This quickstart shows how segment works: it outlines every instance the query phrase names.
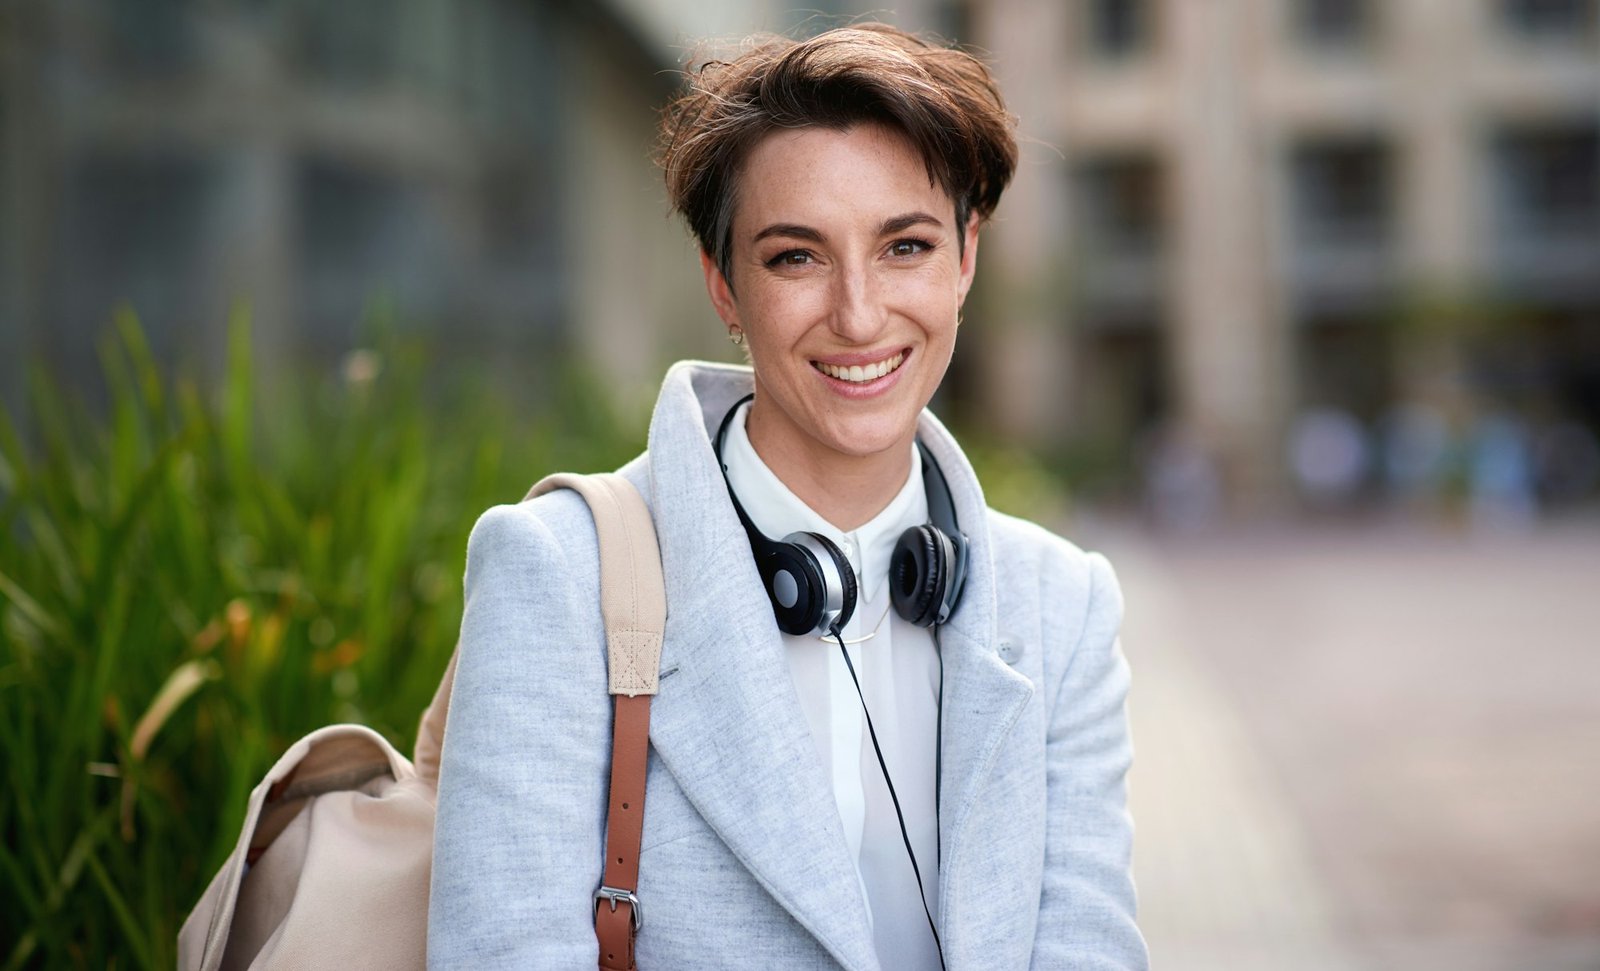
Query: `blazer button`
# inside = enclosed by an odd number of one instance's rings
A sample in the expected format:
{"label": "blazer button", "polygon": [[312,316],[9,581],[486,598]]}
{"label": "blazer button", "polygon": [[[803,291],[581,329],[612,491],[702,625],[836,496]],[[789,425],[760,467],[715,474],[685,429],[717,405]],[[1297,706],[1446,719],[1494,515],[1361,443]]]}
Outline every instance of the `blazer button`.
{"label": "blazer button", "polygon": [[1015,665],[1023,654],[1023,645],[1018,641],[1011,638],[1005,638],[999,641],[997,648],[998,656],[1009,665]]}

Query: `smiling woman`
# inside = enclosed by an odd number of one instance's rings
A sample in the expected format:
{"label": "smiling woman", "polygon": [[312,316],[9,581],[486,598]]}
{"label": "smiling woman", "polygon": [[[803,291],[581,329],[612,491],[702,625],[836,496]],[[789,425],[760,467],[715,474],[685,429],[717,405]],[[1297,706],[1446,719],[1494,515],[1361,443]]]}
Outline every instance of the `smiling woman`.
{"label": "smiling woman", "polygon": [[1132,828],[1125,809],[1127,669],[1117,639],[1122,601],[1109,564],[1036,526],[992,512],[958,444],[926,409],[949,367],[977,260],[979,233],[1016,167],[1012,123],[987,68],[973,56],[868,23],[800,41],[771,37],[696,70],[664,114],[661,158],[671,199],[697,237],[710,305],[750,360],[747,369],[685,362],[668,372],[651,424],[648,452],[619,470],[646,495],[660,540],[668,606],[659,693],[650,701],[645,807],[637,859],[607,849],[607,791],[612,737],[595,534],[584,504],[563,492],[485,513],[470,539],[462,643],[441,774],[429,930],[432,966],[900,968],[1146,967],[1129,872]]}
{"label": "smiling woman", "polygon": [[869,122],[841,130],[814,127],[776,132],[755,145],[743,167],[743,197],[730,226],[729,271],[703,253],[702,262],[712,303],[727,327],[744,332],[754,371],[755,396],[746,425],[751,443],[765,464],[808,506],[844,530],[852,530],[871,519],[908,478],[916,418],[944,377],[954,349],[960,310],[973,278],[978,237],[976,213],[961,227],[954,223],[955,209],[939,184],[931,182],[907,138],[885,125]]}

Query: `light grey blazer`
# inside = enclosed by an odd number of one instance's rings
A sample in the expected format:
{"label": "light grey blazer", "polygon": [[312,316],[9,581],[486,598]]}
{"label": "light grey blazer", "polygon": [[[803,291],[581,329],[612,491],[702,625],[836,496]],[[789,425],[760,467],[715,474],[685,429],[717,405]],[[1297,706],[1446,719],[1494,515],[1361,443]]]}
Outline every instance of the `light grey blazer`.
{"label": "light grey blazer", "polygon": [[[636,950],[641,969],[881,968],[835,802],[789,674],[779,633],[709,441],[727,408],[752,385],[747,368],[685,363],[668,372],[651,422],[648,453],[621,470],[644,492],[657,524],[667,587],[668,614],[659,694],[653,702],[639,890],[643,923]],[[1117,642],[1122,600],[1109,564],[1036,526],[986,509],[972,469],[945,428],[925,412],[919,430],[948,479],[972,556],[963,599],[940,636],[945,675],[938,924],[949,969],[1145,968],[1148,958],[1136,922],[1124,780],[1131,756],[1124,706],[1129,674]],[[428,935],[430,968],[594,968],[598,960],[591,901],[601,873],[612,721],[599,605],[597,544],[586,505],[564,491],[485,512],[469,539],[462,647],[442,759]]]}

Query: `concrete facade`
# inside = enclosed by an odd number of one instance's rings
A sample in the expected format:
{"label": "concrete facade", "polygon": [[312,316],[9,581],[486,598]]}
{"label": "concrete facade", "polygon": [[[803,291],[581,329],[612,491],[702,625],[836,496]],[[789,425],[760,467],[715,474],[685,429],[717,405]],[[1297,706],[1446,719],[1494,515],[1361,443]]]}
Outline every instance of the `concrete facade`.
{"label": "concrete facade", "polygon": [[[1018,305],[995,304],[991,339],[985,340],[987,387],[1007,435],[1045,444],[1101,435],[1128,441],[1158,426],[1177,427],[1214,457],[1230,497],[1253,506],[1283,497],[1282,440],[1288,420],[1300,408],[1335,405],[1369,421],[1394,400],[1519,397],[1496,380],[1469,382],[1457,340],[1502,301],[1560,318],[1558,340],[1513,332],[1508,340],[1531,340],[1564,409],[1593,426],[1600,421],[1600,237],[1600,17],[1593,2],[1534,4],[1488,0],[1343,0],[1077,0],[1071,3],[995,0],[972,4],[973,39],[990,50],[1029,143],[1015,187],[986,243]],[[1467,319],[1434,321],[1417,340],[1392,325],[1410,313]],[[1568,344],[1580,345],[1584,363],[1563,369],[1550,362]]]}

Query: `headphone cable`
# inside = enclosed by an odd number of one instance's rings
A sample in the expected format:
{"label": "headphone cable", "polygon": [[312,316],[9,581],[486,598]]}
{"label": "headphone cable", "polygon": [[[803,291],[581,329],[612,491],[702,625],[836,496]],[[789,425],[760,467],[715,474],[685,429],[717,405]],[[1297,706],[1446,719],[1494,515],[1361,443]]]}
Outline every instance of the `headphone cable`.
{"label": "headphone cable", "polygon": [[837,623],[829,631],[836,639],[861,702],[871,741],[893,804],[903,841],[911,863],[926,917],[936,945],[941,971],[945,969],[942,945],[928,905],[925,890],[898,798],[889,775],[884,757],[864,697],[860,683],[845,645]]}

